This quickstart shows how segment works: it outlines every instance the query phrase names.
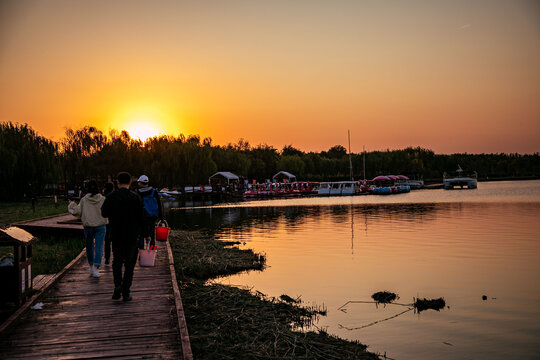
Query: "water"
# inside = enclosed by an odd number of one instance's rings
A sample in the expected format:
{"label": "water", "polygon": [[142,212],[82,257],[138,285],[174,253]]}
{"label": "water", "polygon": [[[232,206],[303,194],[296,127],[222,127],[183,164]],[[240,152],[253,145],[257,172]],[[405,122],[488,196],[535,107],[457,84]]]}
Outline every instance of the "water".
{"label": "water", "polygon": [[[268,268],[263,271],[252,271],[220,279],[223,283],[252,287],[270,296],[285,294],[295,297],[300,296],[305,303],[327,306],[328,315],[320,318],[315,326],[338,336],[368,344],[369,349],[399,360],[432,358],[443,359],[540,359],[540,190],[540,181],[480,183],[478,190],[422,190],[400,195],[315,198],[261,201],[172,210],[169,217],[173,226],[194,228],[201,227],[211,228],[220,239],[245,242],[243,247],[267,254]],[[368,302],[372,293],[383,290],[392,291],[401,296],[397,303],[408,304],[415,298],[445,298],[447,307],[438,312],[431,310],[418,313],[400,305],[377,306]]]}

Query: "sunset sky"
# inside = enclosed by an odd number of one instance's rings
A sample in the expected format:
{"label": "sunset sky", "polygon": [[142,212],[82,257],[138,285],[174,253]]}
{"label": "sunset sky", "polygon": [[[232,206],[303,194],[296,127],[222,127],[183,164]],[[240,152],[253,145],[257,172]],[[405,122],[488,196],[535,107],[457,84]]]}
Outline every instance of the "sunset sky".
{"label": "sunset sky", "polygon": [[392,149],[414,146],[428,147],[438,153],[471,152],[510,152],[527,153],[540,152],[540,3],[536,1],[482,0],[452,1],[342,0],[198,1],[0,0],[0,120],[29,124],[41,135],[59,140],[66,129],[94,125],[103,130],[124,129],[141,136],[158,134],[196,134],[213,139],[214,144],[225,144],[243,138],[253,144],[266,143],[280,149],[288,143],[303,150],[323,151],[336,144],[347,145],[347,129],[351,129],[352,151]]}

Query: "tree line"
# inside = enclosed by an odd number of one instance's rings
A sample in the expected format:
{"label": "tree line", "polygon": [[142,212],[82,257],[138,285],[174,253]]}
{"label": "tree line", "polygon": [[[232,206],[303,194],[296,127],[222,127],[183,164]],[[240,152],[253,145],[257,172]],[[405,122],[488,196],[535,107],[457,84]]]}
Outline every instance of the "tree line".
{"label": "tree line", "polygon": [[[305,152],[288,144],[280,150],[266,144],[252,145],[244,139],[225,145],[214,145],[211,138],[202,139],[197,135],[161,136],[151,138],[144,142],[133,138],[125,131],[111,131],[107,134],[95,127],[89,126],[77,129],[67,129],[63,138],[56,142],[39,135],[29,126],[7,122],[0,124],[0,200],[16,200],[33,195],[41,195],[54,188],[55,184],[64,184],[68,188],[73,188],[89,178],[104,182],[114,177],[118,171],[128,171],[134,175],[145,174],[149,176],[153,185],[157,187],[177,187],[206,184],[210,175],[218,171],[230,171],[250,181],[255,180],[262,182],[282,170],[295,174],[299,180],[320,181],[332,181],[349,179],[349,155],[343,145],[335,145],[326,151],[316,152]],[[418,147],[409,147],[404,149],[366,152],[365,157],[365,178],[370,179],[378,175],[399,174],[422,177],[427,180],[441,181],[443,171],[454,171],[459,165],[464,169],[477,171],[480,178],[537,178],[540,174],[540,154],[436,154],[431,150]],[[356,180],[363,178],[363,164],[364,154],[350,154]]]}

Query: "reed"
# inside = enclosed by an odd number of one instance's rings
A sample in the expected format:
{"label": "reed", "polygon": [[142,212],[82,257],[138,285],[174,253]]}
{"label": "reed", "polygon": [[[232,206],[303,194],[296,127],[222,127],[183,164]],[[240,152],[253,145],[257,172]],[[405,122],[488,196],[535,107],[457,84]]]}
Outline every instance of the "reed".
{"label": "reed", "polygon": [[249,289],[223,285],[209,279],[251,269],[260,270],[264,268],[266,259],[264,255],[255,254],[250,250],[242,250],[230,243],[214,240],[212,236],[201,232],[186,232],[172,231],[170,238],[178,278],[181,289],[185,314],[189,330],[192,348],[195,358],[214,359],[289,359],[299,358],[320,359],[380,359],[377,355],[366,351],[366,346],[356,341],[347,341],[328,334],[323,329],[313,330],[318,317],[327,313],[324,307],[302,305],[300,298],[293,298],[285,294],[278,297],[270,297],[260,292]]}

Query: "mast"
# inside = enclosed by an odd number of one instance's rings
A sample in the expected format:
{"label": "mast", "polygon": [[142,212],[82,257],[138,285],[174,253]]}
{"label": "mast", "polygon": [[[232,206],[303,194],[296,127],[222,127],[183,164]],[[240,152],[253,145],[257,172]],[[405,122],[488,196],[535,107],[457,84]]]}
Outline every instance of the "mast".
{"label": "mast", "polygon": [[349,152],[349,156],[350,174],[350,180],[353,181],[353,175],[352,160],[351,156],[350,141],[350,130],[348,130],[348,140]]}
{"label": "mast", "polygon": [[365,169],[365,144],[363,147],[363,177],[364,181],[366,180]]}

